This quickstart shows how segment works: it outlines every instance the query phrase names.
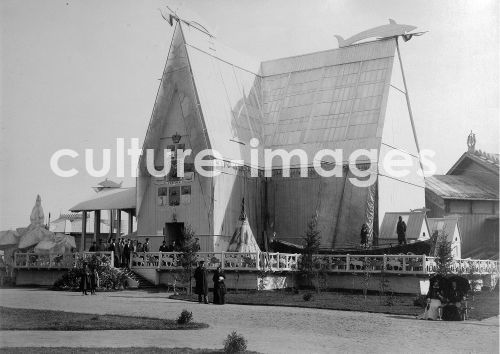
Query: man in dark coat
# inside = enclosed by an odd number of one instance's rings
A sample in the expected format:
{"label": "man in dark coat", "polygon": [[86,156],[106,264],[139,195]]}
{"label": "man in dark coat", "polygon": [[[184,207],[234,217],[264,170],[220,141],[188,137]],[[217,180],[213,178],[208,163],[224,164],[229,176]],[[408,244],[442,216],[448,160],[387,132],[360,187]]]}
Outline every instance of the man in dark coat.
{"label": "man in dark coat", "polygon": [[90,269],[87,263],[83,263],[83,268],[81,271],[80,286],[81,292],[82,290],[82,295],[88,295],[87,290],[90,290],[91,286],[90,273]]}
{"label": "man in dark coat", "polygon": [[397,229],[396,229],[398,237],[398,241],[399,245],[403,245],[402,244],[406,245],[406,225],[401,216],[399,216],[399,219],[397,225]]}
{"label": "man in dark coat", "polygon": [[149,238],[147,238],[146,237],[145,242],[143,245],[143,250],[141,251],[146,252],[150,252],[150,249]]}
{"label": "man in dark coat", "polygon": [[96,252],[98,251],[96,242],[93,242],[89,249],[89,252]]}
{"label": "man in dark coat", "polygon": [[159,249],[159,252],[169,252],[169,249],[167,245],[166,246],[166,241],[163,241],[163,242]]}
{"label": "man in dark coat", "polygon": [[131,250],[130,240],[128,240],[125,244],[123,248],[123,259],[124,267],[129,267],[130,260],[130,256]]}
{"label": "man in dark coat", "polygon": [[202,297],[205,304],[208,304],[208,273],[205,267],[204,261],[200,261],[198,266],[195,271],[194,276],[196,282],[195,293],[198,294],[198,302],[202,304]]}

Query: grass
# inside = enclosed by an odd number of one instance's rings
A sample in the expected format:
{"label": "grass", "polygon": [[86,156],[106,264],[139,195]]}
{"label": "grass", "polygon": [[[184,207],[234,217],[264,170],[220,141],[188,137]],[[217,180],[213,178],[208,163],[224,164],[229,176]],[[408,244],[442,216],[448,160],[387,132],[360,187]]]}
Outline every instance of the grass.
{"label": "grass", "polygon": [[[24,354],[47,354],[88,353],[102,353],[119,354],[146,353],[157,354],[161,353],[172,354],[197,354],[201,353],[206,354],[210,354],[225,353],[221,350],[201,349],[179,348],[165,348],[147,347],[141,348],[137,347],[127,348],[71,348],[67,347],[49,348],[18,347],[14,348],[3,348],[1,353]],[[250,351],[246,351],[245,353],[259,353]]]}
{"label": "grass", "polygon": [[191,323],[180,325],[175,320],[140,317],[113,315],[100,315],[58,311],[0,307],[0,330],[50,330],[59,331],[104,330],[130,330],[134,329],[147,330],[186,330],[207,328],[208,324],[198,323]]}
{"label": "grass", "polygon": [[[348,292],[338,292],[330,291],[317,294],[313,291],[302,290],[297,293],[286,290],[277,290],[273,291],[240,291],[236,293],[231,291],[226,294],[226,303],[231,304],[277,306],[284,306],[338,310],[355,311],[415,316],[423,313],[423,307],[413,305],[416,296],[408,295],[401,295],[397,294],[389,298],[388,296],[381,297],[377,294],[369,293],[366,299],[366,301],[362,293]],[[484,291],[475,295],[474,302],[469,299],[468,306],[474,308],[469,313],[469,319],[474,320],[480,320],[499,315],[499,294],[498,289],[491,291]],[[192,301],[197,301],[197,295],[188,295],[183,294],[170,296],[171,298]],[[307,293],[312,293],[312,298],[308,301],[304,301],[303,296]],[[392,301],[392,305],[387,304]]]}

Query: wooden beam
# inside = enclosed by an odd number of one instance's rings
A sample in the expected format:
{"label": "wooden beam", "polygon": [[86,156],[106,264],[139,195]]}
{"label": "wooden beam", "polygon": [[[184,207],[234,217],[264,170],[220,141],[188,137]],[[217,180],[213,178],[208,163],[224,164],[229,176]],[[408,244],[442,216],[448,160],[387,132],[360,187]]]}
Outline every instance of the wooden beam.
{"label": "wooden beam", "polygon": [[121,235],[121,209],[117,209],[116,211],[117,215],[116,236],[116,239],[117,243]]}
{"label": "wooden beam", "polygon": [[96,242],[100,237],[100,231],[101,215],[101,211],[99,210],[95,210],[94,213],[94,240],[92,241]]}
{"label": "wooden beam", "polygon": [[109,210],[109,239],[113,238],[113,233],[114,215],[113,210]]}
{"label": "wooden beam", "polygon": [[128,234],[130,235],[133,231],[133,213],[134,212],[130,211],[128,213]]}
{"label": "wooden beam", "polygon": [[83,252],[85,251],[85,238],[87,230],[87,213],[88,212],[84,211],[82,213],[82,235],[80,247],[80,251]]}

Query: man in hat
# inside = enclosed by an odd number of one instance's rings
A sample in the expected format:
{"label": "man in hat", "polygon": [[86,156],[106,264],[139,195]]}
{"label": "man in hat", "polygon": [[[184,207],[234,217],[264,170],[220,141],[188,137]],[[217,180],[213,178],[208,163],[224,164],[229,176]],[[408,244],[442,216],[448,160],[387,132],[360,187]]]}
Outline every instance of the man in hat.
{"label": "man in hat", "polygon": [[205,304],[208,304],[208,277],[207,270],[205,267],[205,263],[202,259],[199,264],[195,271],[194,276],[196,282],[195,293],[198,294],[198,302],[202,304],[202,297]]}

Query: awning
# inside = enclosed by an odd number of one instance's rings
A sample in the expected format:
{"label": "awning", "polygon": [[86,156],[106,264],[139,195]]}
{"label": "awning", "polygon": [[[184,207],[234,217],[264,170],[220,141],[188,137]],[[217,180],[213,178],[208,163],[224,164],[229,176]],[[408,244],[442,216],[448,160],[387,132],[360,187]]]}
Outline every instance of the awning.
{"label": "awning", "polygon": [[119,188],[106,192],[99,192],[95,197],[79,203],[71,208],[70,209],[71,212],[85,211],[106,210],[119,209],[123,210],[136,208],[136,190],[135,186],[130,188]]}

